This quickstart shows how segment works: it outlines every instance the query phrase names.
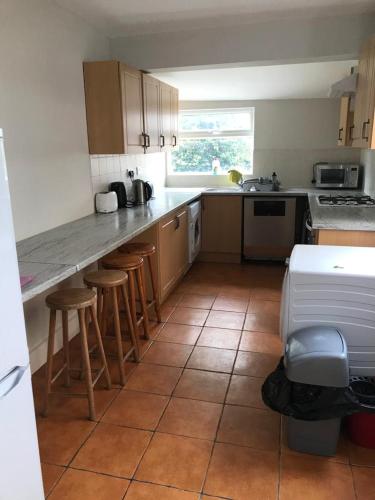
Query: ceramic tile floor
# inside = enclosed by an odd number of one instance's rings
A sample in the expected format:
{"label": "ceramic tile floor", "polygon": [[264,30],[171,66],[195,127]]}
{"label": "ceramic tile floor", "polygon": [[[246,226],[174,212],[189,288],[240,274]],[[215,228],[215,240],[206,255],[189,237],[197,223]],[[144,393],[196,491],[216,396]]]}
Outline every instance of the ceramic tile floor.
{"label": "ceramic tile floor", "polygon": [[[283,268],[278,266],[211,264],[198,263],[194,265],[184,280],[163,306],[163,324],[152,323],[152,341],[142,341],[142,359],[139,365],[129,362],[126,367],[128,378],[125,388],[115,384],[110,392],[100,385],[95,391],[98,419],[97,423],[88,421],[86,400],[63,397],[64,387],[58,387],[61,392],[52,398],[50,415],[46,418],[38,417],[38,430],[46,495],[52,500],[152,500],[190,500],[223,498],[245,500],[368,500],[375,499],[375,451],[353,446],[343,435],[336,456],[328,459],[300,454],[287,449],[281,418],[263,405],[260,393],[263,378],[276,366],[281,350],[278,334],[279,302]],[[37,414],[40,410],[44,367],[33,376]],[[116,366],[111,359],[110,370],[115,383],[118,378]],[[72,339],[72,358],[77,357],[77,342]],[[81,382],[75,382],[75,390],[82,390]]]}

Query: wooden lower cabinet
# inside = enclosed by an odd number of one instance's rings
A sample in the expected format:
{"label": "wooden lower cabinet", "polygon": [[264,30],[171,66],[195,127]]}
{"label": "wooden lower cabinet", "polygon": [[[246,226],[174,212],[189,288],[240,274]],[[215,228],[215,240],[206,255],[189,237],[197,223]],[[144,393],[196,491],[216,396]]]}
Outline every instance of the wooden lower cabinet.
{"label": "wooden lower cabinet", "polygon": [[354,246],[363,247],[375,247],[375,232],[369,231],[354,231],[332,230],[318,230],[316,234],[316,243],[320,245]]}
{"label": "wooden lower cabinet", "polygon": [[175,285],[184,274],[188,268],[188,218],[187,207],[185,206],[169,215],[163,219],[158,223],[158,245],[159,267],[159,280],[160,300],[163,301],[171,291]]}
{"label": "wooden lower cabinet", "polygon": [[229,262],[241,262],[242,224],[242,196],[228,195],[209,195],[202,197],[202,237],[201,252],[198,259],[204,261]]}

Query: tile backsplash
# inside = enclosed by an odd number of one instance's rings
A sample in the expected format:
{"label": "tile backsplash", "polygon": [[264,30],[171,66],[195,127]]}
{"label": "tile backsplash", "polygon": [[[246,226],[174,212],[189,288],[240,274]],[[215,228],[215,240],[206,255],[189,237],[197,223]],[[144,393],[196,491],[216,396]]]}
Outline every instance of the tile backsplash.
{"label": "tile backsplash", "polygon": [[103,191],[107,191],[109,183],[119,181],[124,182],[127,192],[128,198],[132,200],[132,184],[130,179],[126,173],[130,170],[134,171],[134,178],[140,178],[153,184],[155,193],[160,188],[165,186],[166,180],[166,153],[152,153],[154,154],[134,155],[91,155],[90,157],[93,194]]}

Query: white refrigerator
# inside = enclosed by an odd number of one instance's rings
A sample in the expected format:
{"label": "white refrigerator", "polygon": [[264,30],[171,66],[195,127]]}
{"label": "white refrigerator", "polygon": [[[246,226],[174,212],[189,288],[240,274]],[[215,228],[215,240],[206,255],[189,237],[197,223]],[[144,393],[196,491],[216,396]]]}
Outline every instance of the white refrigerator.
{"label": "white refrigerator", "polygon": [[0,500],[40,500],[44,498],[37,438],[29,361],[16,250],[7,173],[5,159],[2,130],[0,128]]}

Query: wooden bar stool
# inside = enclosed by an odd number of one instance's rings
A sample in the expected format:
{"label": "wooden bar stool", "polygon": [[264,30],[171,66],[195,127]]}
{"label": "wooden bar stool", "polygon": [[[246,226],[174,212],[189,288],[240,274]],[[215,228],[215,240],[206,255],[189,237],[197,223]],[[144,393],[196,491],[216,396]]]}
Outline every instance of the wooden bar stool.
{"label": "wooden bar stool", "polygon": [[[143,258],[137,255],[124,254],[117,252],[104,257],[101,261],[102,265],[105,269],[115,269],[123,271],[128,274],[128,281],[130,300],[131,312],[134,328],[138,331],[139,327],[142,323],[146,340],[150,338],[148,314],[146,297],[143,279],[143,273],[142,269],[144,264]],[[135,280],[137,283],[138,293],[141,306],[141,317],[137,320],[136,303],[136,299]]]}
{"label": "wooden bar stool", "polygon": [[[152,300],[148,302],[148,307],[154,307],[157,319],[159,323],[161,322],[160,301],[159,303],[158,287],[156,273],[152,261],[152,257],[156,252],[155,244],[149,243],[138,242],[140,243],[129,243],[121,246],[119,250],[121,253],[138,255],[147,260],[148,268],[150,275],[152,290]],[[143,269],[146,267],[144,265]],[[145,284],[145,277],[144,282]]]}
{"label": "wooden bar stool", "polygon": [[[68,312],[72,310],[77,311],[79,320],[82,358],[87,390],[87,394],[79,394],[75,393],[65,394],[66,396],[81,397],[87,397],[89,406],[89,415],[91,420],[95,420],[95,407],[93,389],[100,377],[104,373],[107,384],[107,388],[111,389],[111,382],[95,310],[96,294],[93,290],[89,290],[85,288],[73,288],[56,291],[46,297],[46,303],[50,311],[50,317],[46,374],[46,386],[44,415],[46,416],[48,412],[48,402],[52,384],[65,370],[65,383],[68,388],[70,385],[70,374],[72,370],[70,365],[69,346],[68,319]],[[86,311],[88,311],[93,324],[102,363],[101,367],[93,380],[89,353],[87,327],[85,319]],[[62,368],[52,377],[56,319],[56,311],[62,311],[63,342],[64,362]]]}
{"label": "wooden bar stool", "polygon": [[[100,270],[88,273],[84,277],[84,283],[91,289],[95,287],[97,289],[98,301],[97,312],[102,335],[104,337],[106,333],[109,310],[109,302],[112,301],[113,314],[114,318],[114,328],[117,347],[117,356],[119,367],[120,381],[121,385],[125,385],[125,378],[124,363],[132,354],[137,363],[139,360],[139,351],[129,304],[128,292],[126,287],[128,280],[128,276],[125,272],[117,270]],[[119,297],[121,297],[124,305],[126,318],[128,325],[132,347],[128,351],[124,356],[123,349],[123,340],[121,330],[119,308]]]}

